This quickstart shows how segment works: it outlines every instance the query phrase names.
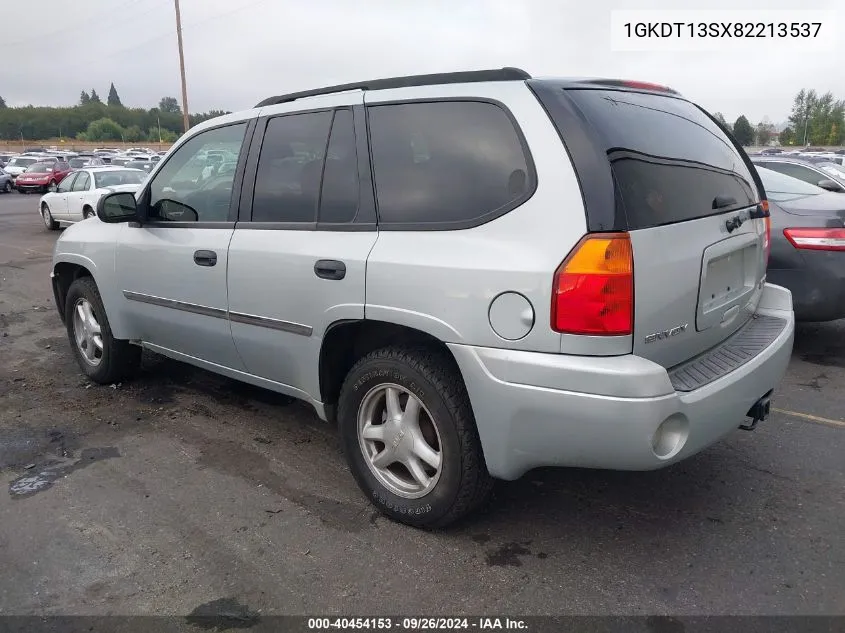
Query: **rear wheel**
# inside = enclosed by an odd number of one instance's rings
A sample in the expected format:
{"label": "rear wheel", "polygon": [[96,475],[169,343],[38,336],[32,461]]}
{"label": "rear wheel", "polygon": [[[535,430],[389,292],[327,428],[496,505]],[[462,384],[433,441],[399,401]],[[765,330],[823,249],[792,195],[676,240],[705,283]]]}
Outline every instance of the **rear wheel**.
{"label": "rear wheel", "polygon": [[11,182],[11,181],[7,180],[3,188],[3,192],[6,193],[11,193],[13,189]]}
{"label": "rear wheel", "polygon": [[422,528],[444,527],[479,507],[487,498],[492,489],[492,480],[487,471],[468,396],[453,362],[445,353],[431,350],[392,347],[375,351],[361,359],[348,374],[341,391],[338,412],[340,431],[347,461],[359,486],[381,512],[398,521]]}
{"label": "rear wheel", "polygon": [[104,306],[95,282],[91,277],[81,277],[74,281],[69,288],[65,303],[65,321],[70,343],[79,366],[90,379],[101,384],[110,384],[131,376],[139,368],[141,357],[141,349],[127,341],[115,339],[112,334]]}
{"label": "rear wheel", "polygon": [[54,220],[49,208],[46,202],[42,204],[41,213],[43,221],[45,225],[48,230],[57,230],[59,227],[59,223]]}
{"label": "rear wheel", "polygon": [[83,219],[87,219],[95,216],[95,214],[92,208],[87,206],[83,208]]}

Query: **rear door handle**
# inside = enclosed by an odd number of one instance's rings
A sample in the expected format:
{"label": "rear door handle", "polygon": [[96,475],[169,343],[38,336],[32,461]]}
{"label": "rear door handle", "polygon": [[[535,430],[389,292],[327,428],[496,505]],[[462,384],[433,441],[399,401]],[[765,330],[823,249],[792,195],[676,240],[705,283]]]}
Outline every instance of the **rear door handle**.
{"label": "rear door handle", "polygon": [[208,250],[197,250],[194,254],[194,261],[197,265],[204,266],[215,266],[217,262],[217,256],[216,252]]}
{"label": "rear door handle", "polygon": [[345,277],[346,271],[346,267],[344,262],[336,260],[318,260],[314,266],[314,271],[317,276],[324,279],[335,280],[341,280]]}

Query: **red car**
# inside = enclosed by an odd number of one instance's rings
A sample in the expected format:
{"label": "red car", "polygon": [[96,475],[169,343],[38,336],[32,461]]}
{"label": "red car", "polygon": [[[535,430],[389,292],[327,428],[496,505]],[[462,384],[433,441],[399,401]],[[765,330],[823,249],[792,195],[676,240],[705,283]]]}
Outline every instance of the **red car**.
{"label": "red car", "polygon": [[32,191],[39,191],[43,192],[54,191],[63,178],[71,172],[71,168],[69,163],[63,161],[46,159],[48,160],[40,160],[30,166],[16,178],[15,186],[20,193],[28,193]]}

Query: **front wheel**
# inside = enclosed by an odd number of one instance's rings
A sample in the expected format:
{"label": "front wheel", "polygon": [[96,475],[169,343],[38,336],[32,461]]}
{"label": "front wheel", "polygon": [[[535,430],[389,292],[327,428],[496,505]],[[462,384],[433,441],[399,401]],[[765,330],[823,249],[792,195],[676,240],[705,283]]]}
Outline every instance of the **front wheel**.
{"label": "front wheel", "polygon": [[7,180],[3,188],[3,192],[8,194],[12,192],[13,188],[11,182],[12,181]]}
{"label": "front wheel", "polygon": [[68,336],[76,360],[83,372],[93,381],[102,384],[110,384],[131,376],[140,365],[141,349],[127,341],[115,339],[112,334],[104,306],[96,284],[91,277],[81,277],[74,281],[69,288],[65,303],[65,319]]}
{"label": "front wheel", "polygon": [[49,207],[46,202],[42,204],[41,213],[43,221],[45,225],[48,230],[57,230],[59,227],[59,223],[54,220]]}
{"label": "front wheel", "polygon": [[375,351],[361,359],[348,374],[341,391],[338,412],[341,437],[348,464],[359,486],[381,512],[398,521],[420,528],[444,527],[476,509],[485,501],[492,489],[492,480],[488,473],[468,396],[452,359],[444,352],[421,349],[392,347]]}
{"label": "front wheel", "polygon": [[49,183],[47,187],[45,189],[46,192],[52,192],[50,193],[56,192],[57,188],[57,184],[54,180],[54,182]]}

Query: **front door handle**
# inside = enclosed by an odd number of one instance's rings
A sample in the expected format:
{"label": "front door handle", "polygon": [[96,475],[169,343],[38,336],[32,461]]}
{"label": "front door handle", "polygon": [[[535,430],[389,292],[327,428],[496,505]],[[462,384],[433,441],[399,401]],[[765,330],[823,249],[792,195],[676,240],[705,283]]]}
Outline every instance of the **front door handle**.
{"label": "front door handle", "polygon": [[197,250],[194,254],[194,261],[197,265],[204,266],[215,266],[217,262],[217,256],[216,252],[208,250]]}
{"label": "front door handle", "polygon": [[345,263],[337,260],[318,260],[314,266],[314,271],[317,276],[324,279],[335,280],[341,280],[345,277],[346,271]]}

